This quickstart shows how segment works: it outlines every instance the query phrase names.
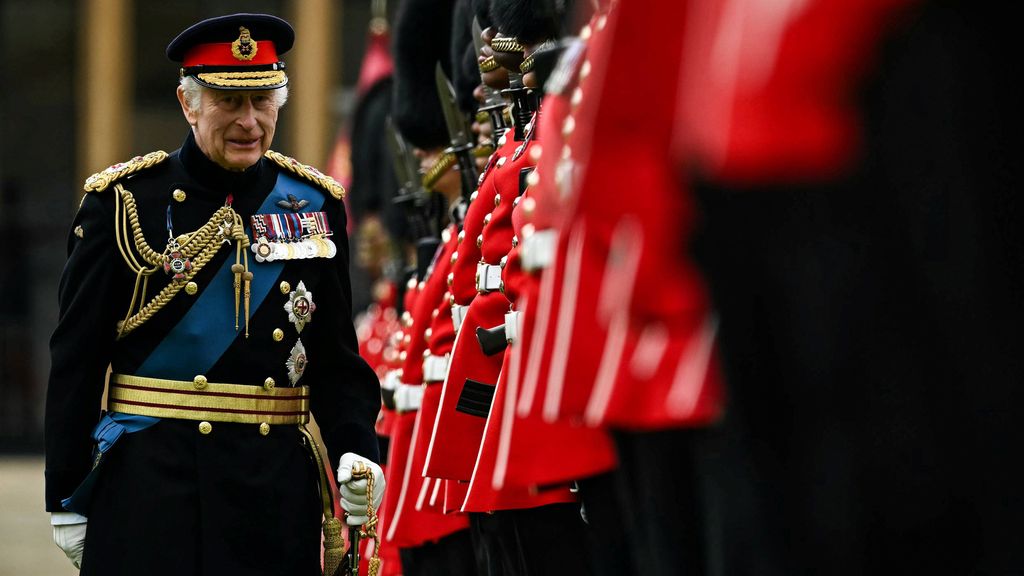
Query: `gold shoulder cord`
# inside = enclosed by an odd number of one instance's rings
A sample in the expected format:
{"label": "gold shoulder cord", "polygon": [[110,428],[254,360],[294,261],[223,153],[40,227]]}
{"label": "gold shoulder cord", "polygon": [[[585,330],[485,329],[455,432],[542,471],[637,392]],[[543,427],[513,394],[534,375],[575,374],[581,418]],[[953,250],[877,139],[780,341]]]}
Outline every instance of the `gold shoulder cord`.
{"label": "gold shoulder cord", "polygon": [[345,193],[344,187],[330,176],[324,174],[315,168],[300,162],[293,158],[272,150],[268,150],[264,156],[278,165],[303,178],[319,186],[328,192],[335,198],[340,200],[344,197]]}
{"label": "gold shoulder cord", "polygon": [[[149,276],[163,268],[169,257],[167,250],[159,254],[149,246],[144,237],[139,224],[137,209],[133,195],[120,183],[114,186],[119,198],[115,203],[115,235],[119,251],[128,267],[137,275],[131,303],[124,319],[118,322],[118,339],[122,338],[147,321],[170,301],[215,255],[226,240],[234,240],[237,246],[236,263],[231,269],[235,274],[236,330],[238,326],[238,298],[241,278],[245,279],[246,336],[248,335],[249,287],[252,275],[248,270],[247,253],[245,249],[249,244],[241,217],[229,206],[224,206],[217,210],[206,224],[197,230],[177,237],[177,241],[181,254],[191,261],[191,267],[180,280],[170,282],[151,301],[145,302]],[[223,223],[232,222],[225,234]],[[240,262],[244,256],[244,267]],[[144,261],[140,262],[135,253]]]}

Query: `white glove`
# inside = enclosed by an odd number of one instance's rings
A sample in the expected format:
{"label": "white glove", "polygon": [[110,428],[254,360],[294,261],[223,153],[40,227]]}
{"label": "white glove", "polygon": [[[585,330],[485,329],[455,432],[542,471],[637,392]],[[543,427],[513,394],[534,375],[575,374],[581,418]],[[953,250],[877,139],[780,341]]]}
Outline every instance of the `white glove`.
{"label": "white glove", "polygon": [[359,526],[365,524],[369,519],[367,515],[367,479],[352,479],[352,469],[354,464],[359,463],[370,470],[374,477],[373,504],[375,510],[379,510],[385,487],[385,480],[383,471],[379,465],[367,459],[353,453],[345,453],[341,458],[337,473],[337,480],[339,484],[341,499],[341,506],[347,514],[346,523],[351,526]]}
{"label": "white glove", "polygon": [[423,394],[423,385],[413,385],[401,384],[395,391],[395,409],[399,412],[417,411],[421,405]]}
{"label": "white glove", "polygon": [[51,514],[51,520],[54,542],[66,555],[71,561],[74,567],[80,569],[86,536],[87,524],[84,517],[68,512],[56,512]]}

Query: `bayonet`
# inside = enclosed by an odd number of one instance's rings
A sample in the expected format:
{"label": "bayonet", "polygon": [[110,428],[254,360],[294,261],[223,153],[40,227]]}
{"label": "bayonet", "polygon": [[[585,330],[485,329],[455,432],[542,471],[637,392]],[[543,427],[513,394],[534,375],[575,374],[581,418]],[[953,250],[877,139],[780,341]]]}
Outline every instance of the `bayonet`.
{"label": "bayonet", "polygon": [[463,196],[467,198],[476,188],[477,173],[474,159],[471,154],[473,144],[470,138],[470,130],[465,117],[457,106],[453,87],[445,75],[440,63],[437,63],[435,70],[435,79],[439,97],[449,134],[450,147],[444,151],[455,155],[459,165]]}

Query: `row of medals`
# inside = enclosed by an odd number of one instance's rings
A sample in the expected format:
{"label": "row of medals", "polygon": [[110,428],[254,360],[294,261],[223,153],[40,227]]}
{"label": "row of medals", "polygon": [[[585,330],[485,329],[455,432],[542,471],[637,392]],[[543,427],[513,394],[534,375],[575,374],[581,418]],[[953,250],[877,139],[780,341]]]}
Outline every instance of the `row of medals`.
{"label": "row of medals", "polygon": [[333,258],[337,251],[335,243],[330,238],[322,236],[313,236],[289,242],[270,241],[265,238],[261,238],[250,247],[258,262],[270,262],[278,260],[306,259],[315,258]]}

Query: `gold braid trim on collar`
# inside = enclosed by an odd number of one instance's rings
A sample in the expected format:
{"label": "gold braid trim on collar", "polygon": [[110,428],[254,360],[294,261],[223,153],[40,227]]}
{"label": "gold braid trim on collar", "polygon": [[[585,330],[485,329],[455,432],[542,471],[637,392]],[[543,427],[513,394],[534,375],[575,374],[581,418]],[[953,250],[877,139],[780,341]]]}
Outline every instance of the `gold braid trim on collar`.
{"label": "gold braid trim on collar", "polygon": [[263,155],[282,167],[299,176],[319,186],[328,192],[335,198],[340,200],[344,197],[345,193],[344,187],[330,176],[324,174],[315,168],[311,166],[303,164],[295,159],[272,150],[269,150]]}
{"label": "gold braid trim on collar", "polygon": [[100,192],[109,187],[112,183],[125,177],[158,164],[165,160],[169,155],[161,150],[149,153],[144,156],[137,156],[123,163],[115,164],[100,172],[94,174],[86,179],[84,186],[85,192]]}

